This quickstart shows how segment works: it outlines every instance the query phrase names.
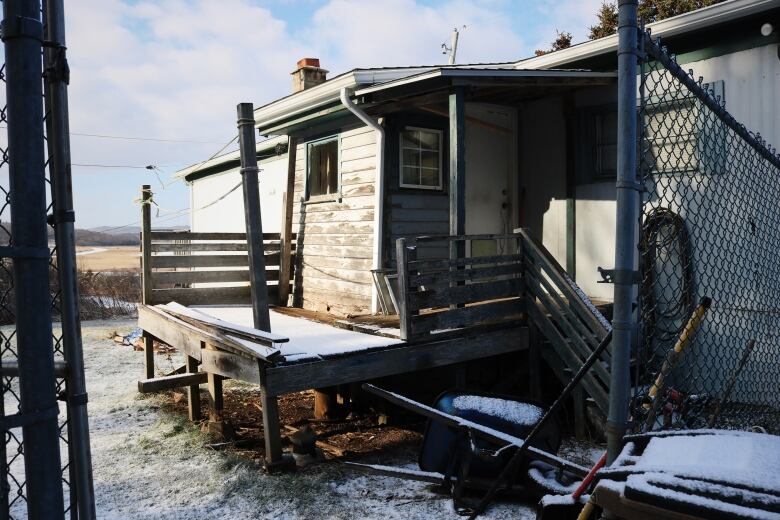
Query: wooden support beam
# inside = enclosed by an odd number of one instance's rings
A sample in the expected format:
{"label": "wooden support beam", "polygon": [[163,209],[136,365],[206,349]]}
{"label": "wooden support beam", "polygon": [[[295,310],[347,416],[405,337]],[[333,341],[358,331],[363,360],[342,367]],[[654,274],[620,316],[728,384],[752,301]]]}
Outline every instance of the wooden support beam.
{"label": "wooden support beam", "polygon": [[289,292],[290,276],[292,268],[291,262],[292,224],[294,205],[294,191],[297,147],[298,141],[296,137],[288,136],[287,178],[286,189],[283,199],[283,209],[281,235],[281,248],[278,303],[281,306],[288,306]]}
{"label": "wooden support beam", "polygon": [[[449,227],[450,235],[465,235],[465,191],[466,187],[465,154],[465,87],[457,87],[449,94],[449,156],[450,162],[449,175],[450,179],[449,186]],[[465,241],[453,239],[450,243],[450,260],[465,258]],[[452,304],[450,308],[458,308],[464,305]],[[453,285],[462,285],[463,282],[453,282]]]}
{"label": "wooden support beam", "polygon": [[141,205],[142,219],[141,242],[141,277],[142,289],[141,302],[146,305],[151,301],[151,297],[153,285],[152,280],[151,245],[152,241],[151,222],[151,205],[152,193],[150,185],[143,185],[141,191]]}
{"label": "wooden support beam", "polygon": [[261,404],[262,409],[265,453],[265,465],[268,471],[272,471],[284,463],[281,444],[281,436],[278,403],[277,396],[269,393],[265,367],[261,365],[260,370]]}
{"label": "wooden support beam", "polygon": [[143,339],[144,365],[144,374],[146,379],[154,378],[155,374],[154,353],[153,345],[154,341],[154,337],[145,331],[142,333]]}
{"label": "wooden support beam", "polygon": [[138,380],[138,391],[141,393],[150,393],[188,386],[198,385],[206,382],[207,378],[205,373],[201,372],[195,373],[187,373],[142,380]]}
{"label": "wooden support beam", "polygon": [[[207,374],[207,379],[210,411],[209,418],[209,423],[217,423],[222,421],[222,414],[224,406],[223,393],[223,376],[209,372]],[[207,343],[205,346],[207,351],[213,351],[217,348]]]}
{"label": "wooden support beam", "polygon": [[[187,390],[188,402],[188,412],[189,420],[194,422],[201,420],[200,391],[199,385],[202,383],[200,383],[190,385]],[[198,371],[198,361],[196,358],[186,355],[186,365],[187,373],[192,374],[196,374]]]}
{"label": "wooden support beam", "polygon": [[[542,338],[537,326],[533,323],[529,323],[529,341],[528,362],[529,378],[528,376],[529,390],[529,394],[532,400],[542,401],[542,392],[541,375],[542,367],[541,344]],[[535,301],[528,301],[527,305],[536,305]]]}
{"label": "wooden support beam", "polygon": [[[449,183],[450,235],[465,235],[465,191],[466,187],[465,176],[465,87],[457,87],[449,95],[449,173]],[[463,243],[459,241],[462,248]]]}
{"label": "wooden support beam", "polygon": [[257,161],[254,129],[255,125],[253,105],[249,103],[240,103],[237,107],[237,112],[239,135],[240,157],[245,219],[248,251],[253,315],[255,328],[270,332],[269,302],[267,283],[265,276],[265,263]]}

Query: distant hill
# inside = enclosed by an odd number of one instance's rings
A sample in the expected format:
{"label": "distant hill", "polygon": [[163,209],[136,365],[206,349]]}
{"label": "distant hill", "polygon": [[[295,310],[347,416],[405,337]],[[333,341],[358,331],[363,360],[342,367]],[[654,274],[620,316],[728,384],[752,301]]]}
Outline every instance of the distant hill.
{"label": "distant hill", "polygon": [[[75,237],[77,246],[134,246],[140,244],[140,227],[136,226],[124,227],[120,229],[104,226],[102,228],[86,229],[76,229]],[[170,227],[164,229],[176,231],[190,229],[186,226],[180,226],[176,227]],[[0,225],[9,231],[11,227],[10,222],[4,222],[0,221]],[[48,226],[48,235],[50,240],[54,240],[54,230]],[[7,233],[0,230],[0,234],[6,237]]]}

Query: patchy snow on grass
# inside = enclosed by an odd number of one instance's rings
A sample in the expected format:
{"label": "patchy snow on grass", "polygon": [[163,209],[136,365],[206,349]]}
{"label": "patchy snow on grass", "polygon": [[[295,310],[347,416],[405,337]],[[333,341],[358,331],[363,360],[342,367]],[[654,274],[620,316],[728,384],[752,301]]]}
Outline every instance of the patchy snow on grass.
{"label": "patchy snow on grass", "polygon": [[[83,329],[86,372],[90,400],[89,409],[95,486],[98,515],[101,519],[143,519],[264,518],[287,519],[331,518],[402,519],[458,518],[448,497],[435,492],[429,484],[363,474],[336,463],[315,464],[292,474],[268,476],[258,465],[227,452],[210,450],[198,428],[179,416],[162,411],[160,398],[138,395],[136,382],[143,373],[143,356],[130,347],[116,344],[108,335],[114,331],[127,332],[136,325],[133,321],[86,322]],[[532,506],[499,501],[482,519],[534,519],[535,514]],[[416,468],[415,462],[382,455],[382,462]],[[156,357],[158,368],[167,369],[179,363],[163,354]]]}

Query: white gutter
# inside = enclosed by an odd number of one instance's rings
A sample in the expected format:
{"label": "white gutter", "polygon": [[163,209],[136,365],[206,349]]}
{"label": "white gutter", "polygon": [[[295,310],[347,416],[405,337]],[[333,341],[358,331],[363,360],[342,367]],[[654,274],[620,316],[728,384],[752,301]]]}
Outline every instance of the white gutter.
{"label": "white gutter", "polygon": [[[373,269],[382,269],[382,254],[383,224],[382,219],[383,213],[384,191],[384,143],[385,133],[383,127],[376,121],[370,117],[350,99],[351,92],[345,87],[340,90],[340,101],[348,110],[364,123],[376,131],[376,147],[375,158],[376,162],[374,210],[373,255]],[[375,315],[378,311],[378,295],[376,286],[372,283],[372,291],[371,312]]]}

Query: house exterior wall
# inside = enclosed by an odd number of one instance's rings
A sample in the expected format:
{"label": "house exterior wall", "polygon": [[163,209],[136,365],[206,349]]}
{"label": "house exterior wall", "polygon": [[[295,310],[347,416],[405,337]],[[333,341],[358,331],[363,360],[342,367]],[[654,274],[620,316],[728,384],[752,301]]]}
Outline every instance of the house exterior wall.
{"label": "house exterior wall", "polygon": [[[758,133],[773,146],[780,146],[780,104],[777,99],[780,88],[780,63],[777,44],[773,44],[684,64],[683,69],[692,69],[695,77],[703,76],[705,83],[723,81],[723,85],[727,110],[750,130]],[[608,284],[596,284],[600,277],[597,272],[597,266],[612,267],[614,260],[616,213],[614,179],[601,182],[589,183],[579,183],[576,189],[577,200],[576,205],[576,280],[585,292],[593,297],[611,300],[613,287]],[[555,222],[559,222],[561,212],[558,212]]]}
{"label": "house exterior wall", "polygon": [[[240,183],[241,179],[239,168],[237,167],[224,172],[191,181],[191,230],[198,232],[245,232],[245,224],[243,200],[243,192],[240,186],[218,201],[211,204]],[[260,197],[263,229],[264,233],[278,233],[281,229],[282,205],[281,201],[285,188],[287,165],[287,156],[285,154],[261,162],[258,166],[260,170],[259,178]]]}
{"label": "house exterior wall", "polygon": [[368,127],[363,126],[338,133],[339,151],[340,199],[332,202],[306,202],[306,142],[297,147],[296,158],[293,229],[298,235],[295,293],[295,301],[305,308],[341,315],[369,312],[371,308],[374,199],[376,140],[375,131]]}

